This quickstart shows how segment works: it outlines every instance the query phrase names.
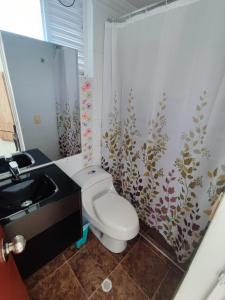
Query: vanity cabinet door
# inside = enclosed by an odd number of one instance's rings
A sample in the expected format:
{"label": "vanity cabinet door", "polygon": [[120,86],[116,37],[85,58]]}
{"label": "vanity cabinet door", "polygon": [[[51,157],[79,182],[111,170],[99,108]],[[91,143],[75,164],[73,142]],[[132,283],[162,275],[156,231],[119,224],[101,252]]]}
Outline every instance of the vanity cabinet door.
{"label": "vanity cabinet door", "polygon": [[2,227],[0,225],[0,299],[5,300],[29,300],[29,297],[25,286],[17,268],[13,258],[12,254],[9,254],[8,260],[5,262],[2,257],[2,246],[4,234]]}

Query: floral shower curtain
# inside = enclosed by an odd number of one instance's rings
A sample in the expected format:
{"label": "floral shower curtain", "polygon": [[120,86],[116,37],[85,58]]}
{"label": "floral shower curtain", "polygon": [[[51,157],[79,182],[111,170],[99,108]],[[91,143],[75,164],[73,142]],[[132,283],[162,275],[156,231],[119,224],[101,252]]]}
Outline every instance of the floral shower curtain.
{"label": "floral shower curtain", "polygon": [[77,51],[63,46],[55,46],[54,65],[54,74],[55,92],[56,110],[57,126],[59,141],[59,150],[61,157],[65,157],[73,155],[81,152],[81,143],[80,120],[79,88],[79,84],[77,56]]}
{"label": "floral shower curtain", "polygon": [[179,0],[169,5],[161,7],[120,24],[106,23],[104,58],[103,119],[102,166],[112,174],[117,188],[135,207],[141,219],[148,225],[157,229],[174,249],[179,262],[183,262],[191,256],[207,225],[209,212],[217,197],[225,189],[225,22],[225,0]]}

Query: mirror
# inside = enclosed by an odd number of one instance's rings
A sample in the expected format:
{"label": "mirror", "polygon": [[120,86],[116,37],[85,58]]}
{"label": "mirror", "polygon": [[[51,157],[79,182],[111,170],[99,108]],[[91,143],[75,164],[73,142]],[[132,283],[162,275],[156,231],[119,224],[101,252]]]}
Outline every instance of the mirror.
{"label": "mirror", "polygon": [[74,49],[39,40],[1,31],[1,45],[2,69],[0,64],[0,150],[0,156],[10,152],[11,153],[20,150],[28,150],[34,148],[38,148],[52,160],[56,160],[65,157],[73,155],[81,152],[80,114],[79,93],[79,85],[77,53]]}

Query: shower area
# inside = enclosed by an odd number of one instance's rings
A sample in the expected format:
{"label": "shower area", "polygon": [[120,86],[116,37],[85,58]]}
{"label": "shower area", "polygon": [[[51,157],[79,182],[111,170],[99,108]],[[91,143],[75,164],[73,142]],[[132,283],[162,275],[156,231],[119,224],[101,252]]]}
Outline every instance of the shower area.
{"label": "shower area", "polygon": [[102,167],[113,175],[115,185],[120,193],[133,204],[146,231],[153,232],[157,238],[162,240],[173,253],[177,263],[184,264],[188,262],[199,244],[209,222],[209,217],[218,197],[225,187],[225,117],[225,23],[224,18],[225,0],[177,0],[170,3],[165,1],[133,16],[107,21],[105,29],[103,87],[102,142]]}

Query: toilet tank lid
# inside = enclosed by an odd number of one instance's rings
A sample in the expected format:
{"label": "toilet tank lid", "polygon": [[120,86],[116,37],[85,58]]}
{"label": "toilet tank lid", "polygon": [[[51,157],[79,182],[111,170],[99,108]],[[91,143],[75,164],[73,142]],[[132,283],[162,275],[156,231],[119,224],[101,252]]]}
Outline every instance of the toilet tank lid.
{"label": "toilet tank lid", "polygon": [[104,170],[99,166],[92,166],[83,169],[79,171],[72,176],[73,180],[82,187],[82,191],[83,191],[89,188],[93,185],[99,182],[103,181],[107,179],[112,179],[112,177],[109,173]]}

